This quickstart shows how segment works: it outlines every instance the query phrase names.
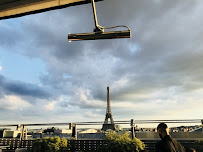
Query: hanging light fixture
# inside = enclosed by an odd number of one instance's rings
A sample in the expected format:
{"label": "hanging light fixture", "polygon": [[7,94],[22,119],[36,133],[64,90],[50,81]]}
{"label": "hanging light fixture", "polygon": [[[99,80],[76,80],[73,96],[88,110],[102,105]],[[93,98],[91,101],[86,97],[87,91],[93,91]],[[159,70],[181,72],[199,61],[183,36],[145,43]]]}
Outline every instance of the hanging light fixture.
{"label": "hanging light fixture", "polygon": [[[125,38],[131,38],[131,32],[129,28],[129,27],[121,25],[120,26],[108,27],[103,27],[99,25],[98,24],[96,12],[96,9],[94,0],[91,0],[93,12],[94,18],[95,28],[92,33],[84,33],[72,34],[68,34],[68,40],[69,42],[73,41],[86,40],[91,40],[104,39],[108,39]],[[127,28],[127,30],[121,31],[110,31],[106,32],[103,30],[107,29],[111,29],[118,28],[121,27]]]}

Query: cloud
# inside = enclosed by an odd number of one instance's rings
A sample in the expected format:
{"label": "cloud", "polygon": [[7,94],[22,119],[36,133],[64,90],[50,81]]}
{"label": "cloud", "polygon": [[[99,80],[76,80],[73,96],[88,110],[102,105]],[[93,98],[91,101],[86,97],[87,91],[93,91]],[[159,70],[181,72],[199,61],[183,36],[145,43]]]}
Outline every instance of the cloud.
{"label": "cloud", "polygon": [[89,89],[83,89],[81,88],[77,90],[75,96],[74,94],[73,98],[71,98],[68,104],[68,105],[77,106],[78,106],[83,109],[105,109],[105,106],[103,102],[98,100],[96,100],[93,98]]}
{"label": "cloud", "polygon": [[15,94],[13,95],[22,96],[28,96],[38,98],[47,98],[51,97],[51,94],[45,90],[45,89],[33,84],[23,82],[19,81],[13,81],[8,79],[1,75],[0,76],[0,89],[3,94],[10,95]]}
{"label": "cloud", "polygon": [[[42,102],[44,107],[40,110],[46,109],[55,113],[60,120],[58,111],[65,113],[70,113],[76,110],[81,112],[73,115],[81,117],[84,112],[88,118],[95,112],[95,116],[105,114],[106,100],[106,86],[110,86],[112,108],[115,108],[115,117],[120,118],[132,117],[136,115],[143,118],[150,117],[157,117],[163,112],[163,117],[167,117],[171,113],[179,111],[184,103],[185,97],[190,95],[194,97],[197,95],[197,91],[202,89],[202,73],[203,39],[202,20],[203,16],[202,1],[180,0],[161,1],[155,0],[129,0],[128,2],[121,0],[109,0],[96,3],[99,25],[107,27],[119,25],[126,25],[130,27],[132,34],[132,39],[126,39],[89,41],[72,42],[68,44],[67,37],[68,33],[73,33],[92,32],[94,27],[91,5],[84,5],[18,18],[11,21],[2,21],[0,25],[0,30],[1,36],[5,38],[0,42],[0,49],[17,53],[30,58],[40,58],[46,65],[46,72],[39,77],[41,87],[29,83],[10,80],[0,75],[0,96],[4,94],[21,96],[28,101]],[[12,27],[15,22],[17,30]],[[191,100],[186,103],[190,104],[195,100]],[[198,93],[198,102],[201,98]],[[198,118],[198,113],[193,116]],[[182,118],[185,114],[180,114]],[[35,113],[34,109],[31,113]]]}
{"label": "cloud", "polygon": [[23,100],[16,96],[12,96],[13,95],[9,96],[5,96],[5,97],[0,99],[0,110],[12,110],[10,111],[15,110],[21,110],[25,108],[27,108],[31,106],[31,104]]}
{"label": "cloud", "polygon": [[0,66],[0,72],[1,72],[3,68]]}

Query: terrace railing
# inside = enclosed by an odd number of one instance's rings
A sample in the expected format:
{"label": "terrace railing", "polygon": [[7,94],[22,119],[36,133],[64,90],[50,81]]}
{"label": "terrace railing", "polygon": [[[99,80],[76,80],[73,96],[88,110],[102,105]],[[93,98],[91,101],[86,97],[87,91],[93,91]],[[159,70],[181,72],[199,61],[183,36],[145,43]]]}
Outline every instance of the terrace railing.
{"label": "terrace railing", "polygon": [[[105,140],[70,140],[69,139],[68,144],[71,148],[69,148],[67,152],[95,152],[99,150],[102,145],[103,147],[106,143]],[[21,142],[19,139],[5,138],[1,138],[0,141],[0,145],[3,145],[10,146],[3,149],[3,152],[16,152],[14,151],[18,148],[25,148],[32,151],[32,144],[37,140],[22,140],[22,144],[21,146]],[[155,145],[158,140],[141,140],[145,143],[146,149],[150,152],[154,152],[155,150]],[[189,148],[193,147],[193,145],[196,140],[179,140],[179,141],[186,149]]]}

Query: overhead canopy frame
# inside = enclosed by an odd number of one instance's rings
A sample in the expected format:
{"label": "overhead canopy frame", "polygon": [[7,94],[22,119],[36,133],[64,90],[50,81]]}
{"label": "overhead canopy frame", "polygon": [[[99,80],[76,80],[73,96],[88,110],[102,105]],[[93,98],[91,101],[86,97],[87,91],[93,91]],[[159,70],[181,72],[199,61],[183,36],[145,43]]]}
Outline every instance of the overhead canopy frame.
{"label": "overhead canopy frame", "polygon": [[[52,10],[64,8],[72,6],[85,4],[90,3],[91,3],[91,0],[0,0],[0,20],[5,19],[14,18],[23,16],[33,14],[39,13]],[[104,1],[102,0],[94,0],[97,1]]]}

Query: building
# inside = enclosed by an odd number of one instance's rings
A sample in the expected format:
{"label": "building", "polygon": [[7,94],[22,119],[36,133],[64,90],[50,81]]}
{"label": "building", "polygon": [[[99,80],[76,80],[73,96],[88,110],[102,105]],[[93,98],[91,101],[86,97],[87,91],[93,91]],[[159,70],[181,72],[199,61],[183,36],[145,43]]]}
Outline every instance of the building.
{"label": "building", "polygon": [[72,130],[68,129],[57,129],[59,130],[54,130],[54,134],[72,134]]}
{"label": "building", "polygon": [[4,129],[0,131],[0,136],[1,134],[0,138],[20,138],[21,131],[17,130],[15,131],[8,129]]}
{"label": "building", "polygon": [[95,129],[91,128],[91,129],[84,130],[79,132],[79,134],[94,133],[95,133],[99,132]]}

